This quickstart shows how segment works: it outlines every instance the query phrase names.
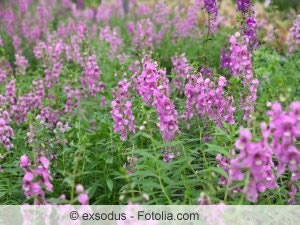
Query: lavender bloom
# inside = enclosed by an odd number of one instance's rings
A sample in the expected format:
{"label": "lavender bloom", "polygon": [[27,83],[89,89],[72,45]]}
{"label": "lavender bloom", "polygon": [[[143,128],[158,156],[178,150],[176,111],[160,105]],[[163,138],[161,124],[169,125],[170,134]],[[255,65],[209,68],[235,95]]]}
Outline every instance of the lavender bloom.
{"label": "lavender bloom", "polygon": [[89,198],[87,193],[85,191],[84,193],[84,188],[81,184],[77,184],[79,185],[76,185],[76,193],[79,194],[78,198],[78,202],[82,205],[88,205],[88,202]]}
{"label": "lavender bloom", "polygon": [[154,6],[154,19],[155,23],[159,25],[163,25],[169,23],[169,18],[171,10],[168,6],[166,6],[163,0],[159,0]]}
{"label": "lavender bloom", "polygon": [[165,141],[169,141],[173,139],[175,135],[178,131],[178,127],[177,123],[178,119],[178,115],[176,110],[175,107],[171,101],[169,97],[162,93],[158,90],[155,90],[154,94],[155,100],[155,105],[158,113],[159,121],[159,125],[162,135],[162,136]]}
{"label": "lavender bloom", "polygon": [[180,152],[175,148],[176,149],[172,149],[171,147],[165,147],[167,148],[163,148],[161,151],[161,153],[163,157],[163,161],[169,163],[167,162],[172,162],[176,157],[180,156]]}
{"label": "lavender bloom", "polygon": [[134,31],[132,43],[135,46],[142,49],[143,50],[152,50],[153,48],[153,43],[155,36],[155,30],[153,22],[149,19],[141,19],[137,24]]}
{"label": "lavender bloom", "polygon": [[169,94],[169,81],[166,76],[166,70],[157,70],[157,64],[145,57],[144,61],[143,70],[140,76],[135,80],[136,84],[136,91],[142,98],[145,103],[156,108],[158,115],[160,123],[159,127],[162,134],[162,136],[165,141],[169,141],[173,139],[175,134],[178,130],[177,119],[178,119],[178,115],[173,104],[168,96]]}
{"label": "lavender bloom", "polygon": [[153,105],[154,103],[154,91],[158,89],[159,88],[161,92],[165,93],[168,97],[169,91],[169,81],[166,76],[166,71],[164,70],[158,70],[157,67],[157,63],[152,61],[146,57],[144,59],[143,69],[141,74],[135,81],[136,85],[135,83],[137,93],[141,96],[144,102],[149,105]]}
{"label": "lavender bloom", "polygon": [[62,40],[57,40],[49,35],[48,38],[47,42],[38,42],[34,49],[34,53],[37,59],[41,59],[44,67],[44,71],[46,75],[45,78],[46,84],[48,89],[52,88],[54,83],[58,83],[60,81],[58,80],[62,67],[63,63],[61,58],[65,48],[65,46]]}
{"label": "lavender bloom", "polygon": [[298,189],[296,185],[294,184],[292,184],[291,187],[291,189],[289,193],[289,197],[290,197],[288,201],[290,205],[291,204],[295,204],[297,203],[296,199],[296,195],[299,190]]}
{"label": "lavender bloom", "polygon": [[87,33],[87,29],[85,24],[83,23],[79,23],[79,25],[77,27],[77,33],[81,41],[84,37],[85,37]]}
{"label": "lavender bloom", "polygon": [[300,153],[296,146],[296,142],[300,135],[300,102],[293,102],[290,106],[290,112],[283,112],[279,103],[274,103],[271,110],[267,113],[271,117],[270,122],[270,129],[273,135],[272,143],[274,154],[277,156],[279,163],[277,170],[278,177],[279,176],[284,173],[287,167],[292,173],[292,180],[296,181],[296,180],[300,179],[300,175],[299,171],[300,165]]}
{"label": "lavender bloom", "polygon": [[256,98],[257,89],[259,84],[258,80],[253,78],[252,62],[251,55],[248,49],[249,39],[247,36],[240,36],[240,33],[237,33],[229,38],[230,48],[227,50],[228,54],[222,49],[221,56],[221,68],[227,68],[235,77],[240,78],[241,76],[243,83],[244,88],[245,86],[245,93],[241,93],[240,101],[241,107],[244,111],[244,120],[250,120],[250,113],[254,111],[254,107],[253,103],[255,102]]}
{"label": "lavender bloom", "polygon": [[15,80],[11,80],[6,86],[6,90],[5,93],[6,97],[6,101],[13,105],[16,103],[16,95]]}
{"label": "lavender bloom", "polygon": [[117,54],[121,54],[122,47],[123,45],[123,41],[120,36],[120,32],[118,28],[116,26],[112,31],[109,26],[104,27],[106,28],[101,29],[100,34],[100,39],[101,41],[105,41],[109,43],[110,47],[109,53],[108,53],[110,58],[113,59],[111,58],[117,57]]}
{"label": "lavender bloom", "polygon": [[115,133],[120,133],[120,137],[122,141],[126,140],[128,135],[128,131],[131,132],[135,133],[135,127],[134,123],[135,117],[133,116],[131,108],[132,104],[130,100],[130,98],[129,89],[131,85],[126,79],[119,82],[117,88],[113,91],[114,99],[111,104],[112,108],[112,117],[115,123],[114,128]]}
{"label": "lavender bloom", "polygon": [[16,62],[15,60],[16,70],[16,74],[18,74],[25,75],[27,67],[28,67],[28,63],[27,59],[23,56],[18,54],[15,54]]}
{"label": "lavender bloom", "polygon": [[91,96],[96,96],[97,93],[105,91],[104,90],[104,84],[101,82],[99,80],[101,73],[102,73],[97,63],[96,55],[95,54],[91,54],[93,55],[84,58],[83,67],[84,69],[82,73],[81,82],[82,86],[90,92]]}
{"label": "lavender bloom", "polygon": [[179,56],[175,55],[177,56],[172,57],[173,71],[175,74],[175,79],[173,80],[174,84],[174,86],[178,89],[180,93],[182,93],[184,92],[185,82],[187,78],[187,77],[190,73],[192,71],[193,67],[189,65],[187,59],[185,55],[185,53],[184,53]]}
{"label": "lavender bloom", "polygon": [[237,10],[243,13],[246,13],[249,9],[250,5],[250,1],[252,0],[236,0],[237,8]]}
{"label": "lavender bloom", "polygon": [[51,125],[56,126],[58,122],[59,112],[58,110],[53,110],[49,107],[45,107],[41,109],[40,115],[40,119],[43,123],[47,123]]}
{"label": "lavender bloom", "polygon": [[241,180],[245,177],[244,171],[248,170],[250,174],[248,183],[244,190],[249,201],[256,202],[260,192],[264,192],[267,188],[271,190],[278,187],[273,171],[275,167],[272,157],[275,155],[279,164],[276,169],[278,178],[288,169],[291,173],[291,187],[289,203],[294,205],[295,201],[295,194],[297,191],[295,184],[300,179],[300,175],[299,171],[300,167],[300,151],[297,149],[296,144],[300,136],[300,102],[293,102],[290,106],[290,112],[284,112],[279,103],[274,103],[271,110],[266,113],[270,116],[269,126],[265,123],[261,123],[261,139],[257,142],[251,142],[251,132],[247,129],[240,129],[240,137],[235,144],[236,148],[239,149],[239,154],[230,160],[228,171],[228,163],[222,161],[222,156],[217,157],[218,164],[228,173],[230,178],[229,182]]}
{"label": "lavender bloom", "polygon": [[217,1],[215,0],[204,0],[204,4],[206,11],[209,15],[209,20],[208,18],[207,24],[208,34],[213,33],[215,33],[217,29],[218,10]]}
{"label": "lavender bloom", "polygon": [[300,46],[300,15],[298,15],[293,25],[289,30],[287,41],[288,48],[288,52],[291,53],[297,50]]}
{"label": "lavender bloom", "polygon": [[202,67],[204,68],[201,68],[200,72],[204,77],[208,78],[212,78],[213,73],[212,69],[207,67]]}
{"label": "lavender bloom", "polygon": [[248,17],[245,22],[245,24],[243,28],[242,28],[244,36],[248,38],[248,44],[251,50],[258,47],[258,41],[256,36],[256,32],[257,26],[256,19],[253,17]]}
{"label": "lavender bloom", "polygon": [[22,155],[20,159],[20,168],[25,168],[29,166],[30,165],[30,161],[27,155]]}
{"label": "lavender bloom", "polygon": [[42,80],[38,81],[33,81],[32,89],[33,91],[24,95],[19,97],[16,103],[17,104],[11,105],[11,112],[15,118],[15,119],[18,125],[19,124],[24,121],[26,120],[27,113],[36,108],[41,109],[42,107],[42,103],[44,96],[44,85]]}
{"label": "lavender bloom", "polygon": [[107,1],[101,1],[101,3],[98,8],[96,14],[96,18],[97,22],[99,22],[103,24],[108,24],[114,12],[113,11],[113,5],[108,3]]}
{"label": "lavender bloom", "polygon": [[20,166],[23,170],[24,172],[23,183],[22,187],[25,195],[28,198],[34,197],[35,199],[34,205],[35,204],[47,204],[45,197],[45,193],[42,186],[43,185],[45,186],[45,190],[52,192],[53,186],[51,183],[52,177],[51,179],[50,171],[50,167],[49,169],[50,164],[49,160],[43,155],[40,156],[37,161],[36,168],[34,168],[34,169],[30,167],[30,162],[29,158],[25,155],[23,155],[20,160]]}
{"label": "lavender bloom", "polygon": [[199,36],[199,30],[197,30],[197,9],[194,7],[189,7],[186,14],[188,15],[186,17],[180,14],[184,14],[186,12],[182,9],[178,9],[179,13],[179,15],[176,15],[173,20],[174,27],[175,29],[173,35],[176,37],[183,37],[183,38]]}
{"label": "lavender bloom", "polygon": [[88,202],[89,198],[87,193],[81,193],[78,197],[78,202],[82,205],[88,205]]}
{"label": "lavender bloom", "polygon": [[241,129],[240,134],[240,138],[237,140],[236,145],[240,151],[239,155],[230,161],[230,165],[229,174],[231,180],[242,180],[244,177],[243,169],[248,169],[250,173],[249,181],[247,186],[245,187],[245,191],[248,200],[252,202],[256,202],[259,194],[259,192],[263,192],[267,189],[271,190],[278,187],[275,177],[272,171],[274,164],[272,160],[272,150],[268,144],[267,140],[269,133],[267,135],[266,125],[262,124],[261,130],[264,137],[261,141],[257,142],[258,143],[251,142],[251,134],[249,130],[245,129]]}
{"label": "lavender bloom", "polygon": [[[73,90],[68,86],[66,86],[64,90],[67,96],[67,100],[65,104],[64,112],[71,112],[72,108],[75,108],[79,106],[80,102],[80,90],[78,89]],[[75,103],[73,103],[73,98],[75,99]]]}
{"label": "lavender bloom", "polygon": [[0,85],[7,77],[7,72],[3,69],[0,67]]}
{"label": "lavender bloom", "polygon": [[16,52],[20,52],[20,51],[19,47],[21,42],[20,38],[16,35],[14,35],[13,38],[13,44]]}
{"label": "lavender bloom", "polygon": [[217,1],[215,0],[204,0],[204,5],[207,13],[211,14],[216,17],[218,14]]}
{"label": "lavender bloom", "polygon": [[12,137],[14,136],[14,132],[10,125],[9,127],[9,123],[11,120],[9,114],[7,111],[1,111],[0,114],[0,144],[3,145],[6,150],[10,150],[13,146],[13,145],[11,142]]}
{"label": "lavender bloom", "polygon": [[102,106],[106,106],[107,102],[107,99],[103,96],[102,95],[100,102],[101,107]]}
{"label": "lavender bloom", "polygon": [[233,98],[234,97],[230,96],[226,98],[224,94],[224,88],[227,82],[224,77],[220,77],[216,86],[208,77],[205,81],[201,73],[196,75],[190,75],[188,78],[188,82],[185,87],[186,103],[186,107],[189,120],[193,117],[196,108],[199,118],[206,116],[211,120],[216,121],[217,126],[222,127],[222,123],[223,121],[227,122],[231,124],[235,123],[233,113],[234,115],[235,109],[233,106]]}

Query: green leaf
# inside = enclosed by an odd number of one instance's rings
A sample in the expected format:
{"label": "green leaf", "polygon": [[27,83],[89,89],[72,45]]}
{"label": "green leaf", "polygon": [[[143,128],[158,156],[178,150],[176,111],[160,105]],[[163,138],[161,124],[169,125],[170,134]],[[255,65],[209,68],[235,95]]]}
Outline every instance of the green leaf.
{"label": "green leaf", "polygon": [[228,175],[222,168],[218,167],[210,167],[209,170],[210,170],[221,175],[226,178],[228,178]]}
{"label": "green leaf", "polygon": [[111,192],[112,192],[113,188],[113,182],[109,177],[106,181],[108,187]]}
{"label": "green leaf", "polygon": [[220,153],[228,157],[230,156],[229,152],[227,151],[222,147],[217,145],[209,144],[208,143],[206,144],[208,147],[209,148],[204,151],[207,152],[211,152],[209,153],[213,152]]}
{"label": "green leaf", "polygon": [[166,143],[158,144],[157,145],[155,148],[155,149],[159,149],[172,146],[177,146],[182,144],[183,142],[184,141],[179,141],[180,140],[176,141],[171,141]]}

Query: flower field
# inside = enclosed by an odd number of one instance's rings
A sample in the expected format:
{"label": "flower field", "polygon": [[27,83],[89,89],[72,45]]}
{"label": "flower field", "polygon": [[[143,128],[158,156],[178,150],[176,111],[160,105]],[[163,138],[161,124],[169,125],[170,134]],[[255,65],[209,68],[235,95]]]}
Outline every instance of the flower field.
{"label": "flower field", "polygon": [[291,0],[287,5],[280,0],[187,0],[181,1],[143,0],[2,0],[0,4],[0,203],[4,205],[66,205],[125,205],[129,204],[162,205],[168,204],[181,205],[284,205],[300,203],[300,7],[299,1]]}

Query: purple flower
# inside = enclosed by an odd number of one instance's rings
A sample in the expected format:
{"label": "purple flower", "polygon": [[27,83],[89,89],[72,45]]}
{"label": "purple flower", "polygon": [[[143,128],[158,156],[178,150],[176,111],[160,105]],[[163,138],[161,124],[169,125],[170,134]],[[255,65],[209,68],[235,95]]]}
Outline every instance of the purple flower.
{"label": "purple flower", "polygon": [[82,193],[78,196],[78,200],[81,205],[88,205],[88,202],[89,198],[87,193]]}
{"label": "purple flower", "polygon": [[297,15],[297,17],[294,22],[293,26],[289,29],[289,31],[286,43],[287,43],[288,47],[288,50],[289,54],[290,54],[298,49],[299,49],[300,43],[300,15]]}
{"label": "purple flower", "polygon": [[163,161],[168,163],[173,161],[174,159],[180,155],[180,152],[176,149],[177,148],[173,149],[169,147],[165,147],[167,148],[163,148],[161,151],[161,153],[163,157]]}
{"label": "purple flower", "polygon": [[177,88],[178,89],[180,93],[182,93],[184,92],[185,82],[187,78],[191,71],[192,71],[193,67],[188,64],[188,61],[185,55],[185,53],[184,53],[179,56],[175,55],[177,56],[172,57],[173,71],[173,72],[175,75],[175,77],[173,81],[174,83],[175,88]]}
{"label": "purple flower", "polygon": [[222,49],[221,56],[221,68],[226,68],[236,77],[242,80],[244,88],[244,92],[241,92],[240,101],[241,108],[244,110],[244,120],[250,120],[250,114],[255,111],[253,103],[255,102],[256,98],[257,89],[259,84],[259,81],[253,77],[252,63],[251,54],[248,47],[249,41],[249,37],[245,36],[241,36],[239,32],[234,35],[230,36],[229,40],[230,46],[227,52]]}
{"label": "purple flower", "polygon": [[105,26],[107,27],[101,29],[100,32],[100,40],[103,41],[108,42],[110,46],[110,49],[108,54],[111,59],[117,57],[118,53],[120,56],[122,48],[123,44],[123,41],[120,36],[120,32],[118,28],[116,26],[112,31],[111,28],[109,26]]}
{"label": "purple flower", "polygon": [[132,44],[138,48],[140,48],[143,50],[152,50],[153,48],[153,44],[155,37],[155,28],[153,23],[149,18],[147,19],[143,19],[139,21],[135,27],[134,33],[133,35]]}
{"label": "purple flower", "polygon": [[28,62],[26,58],[24,56],[20,55],[17,53],[16,55],[15,53],[16,62],[15,60],[16,70],[16,74],[18,74],[25,75],[27,67],[28,67]]}
{"label": "purple flower", "polygon": [[40,159],[40,160],[42,164],[45,169],[48,169],[50,164],[48,160],[45,156],[41,156]]}
{"label": "purple flower", "polygon": [[244,36],[248,38],[248,44],[251,50],[258,47],[258,42],[256,34],[257,25],[256,20],[254,17],[248,17],[245,22],[245,24],[242,29]]}
{"label": "purple flower", "polygon": [[15,80],[11,80],[6,86],[6,89],[5,94],[8,102],[13,105],[16,103],[16,95]]}
{"label": "purple flower", "polygon": [[296,185],[294,184],[292,184],[290,189],[289,196],[290,197],[288,201],[290,205],[291,204],[296,204],[296,199],[295,197],[298,191],[298,189]]}
{"label": "purple flower", "polygon": [[234,115],[235,109],[233,106],[233,96],[225,97],[224,91],[227,81],[224,77],[219,77],[216,84],[208,78],[204,79],[201,73],[197,74],[188,76],[188,82],[185,86],[186,103],[186,107],[189,120],[193,117],[196,108],[199,118],[207,117],[216,122],[217,126],[221,127],[223,126],[222,121],[227,122],[231,124],[235,123],[234,119]]}
{"label": "purple flower", "polygon": [[111,104],[112,108],[112,117],[115,123],[114,126],[114,132],[119,133],[120,133],[121,137],[120,135],[121,140],[125,141],[126,140],[128,135],[128,131],[134,133],[135,131],[135,126],[134,124],[135,118],[132,112],[132,105],[130,97],[129,89],[131,85],[125,78],[124,80],[120,81],[117,86],[113,91],[114,99]]}
{"label": "purple flower", "polygon": [[76,191],[79,195],[80,194],[84,192],[84,189],[82,185],[81,184],[77,184],[79,185],[76,185]]}
{"label": "purple flower", "polygon": [[158,70],[157,67],[157,63],[152,61],[146,57],[145,57],[143,66],[143,70],[140,76],[135,80],[135,84],[137,93],[141,96],[144,102],[149,105],[153,105],[154,103],[154,91],[158,89],[162,92],[166,94],[168,97],[169,91],[169,81],[166,76],[166,71],[164,70]]}
{"label": "purple flower", "polygon": [[207,29],[208,34],[213,33],[215,33],[217,29],[218,11],[217,1],[215,0],[204,0],[204,4],[206,11],[209,15],[209,19],[206,24],[207,24]]}
{"label": "purple flower", "polygon": [[211,15],[217,16],[218,14],[217,1],[215,0],[204,0],[204,5],[207,12],[208,13],[213,14]]}
{"label": "purple flower", "polygon": [[300,119],[300,102],[295,102],[291,103],[290,107],[290,111],[292,112],[294,117],[298,120],[299,123]]}
{"label": "purple flower", "polygon": [[107,103],[107,101],[105,97],[103,96],[102,96],[100,101],[100,105],[103,106],[105,106]]}
{"label": "purple flower", "polygon": [[[81,94],[79,89],[72,90],[69,86],[66,86],[64,90],[67,96],[67,100],[65,104],[64,112],[71,112],[73,108],[75,108],[79,106],[80,102],[80,96]],[[75,102],[73,100],[74,98]]]}
{"label": "purple flower", "polygon": [[207,67],[203,67],[202,69],[201,67],[200,73],[206,78],[211,78],[213,74],[213,73],[212,69]]}
{"label": "purple flower", "polygon": [[1,111],[0,114],[0,144],[3,145],[6,150],[10,150],[13,146],[12,142],[11,144],[11,139],[12,139],[14,135],[14,131],[13,130],[9,124],[9,123],[11,120],[8,112],[6,111]]}
{"label": "purple flower", "polygon": [[[278,187],[273,171],[275,167],[273,160],[273,155],[275,155],[277,159],[278,165],[276,169],[278,178],[288,169],[291,173],[291,185],[292,185],[289,202],[291,204],[295,203],[295,182],[300,179],[300,152],[296,144],[300,136],[300,122],[299,117],[300,102],[293,102],[290,106],[290,111],[285,113],[279,103],[273,103],[271,110],[266,113],[270,116],[270,121],[268,125],[264,123],[261,124],[261,139],[257,142],[251,142],[251,132],[247,129],[241,129],[239,138],[235,144],[236,148],[239,149],[239,154],[230,160],[230,164],[228,173],[230,178],[230,182],[241,180],[245,178],[245,171],[249,172],[249,178],[248,183],[244,190],[249,201],[256,202],[260,192],[263,192],[267,189],[273,190],[273,189]],[[227,164],[222,162],[222,157],[218,156],[217,159],[218,163],[222,168],[226,168]]]}
{"label": "purple flower", "polygon": [[154,95],[155,97],[155,105],[158,113],[159,121],[159,125],[162,135],[162,136],[165,141],[169,141],[173,139],[175,135],[178,131],[178,115],[174,105],[173,104],[170,99],[170,98],[165,95],[159,91],[155,91]]}
{"label": "purple flower", "polygon": [[86,25],[83,23],[79,23],[77,27],[77,33],[79,37],[81,40],[86,36],[87,30]]}
{"label": "purple flower", "polygon": [[84,69],[82,73],[81,82],[82,86],[89,91],[92,96],[97,96],[95,95],[99,92],[103,92],[104,90],[104,85],[103,83],[99,81],[100,76],[102,72],[98,66],[95,53],[90,56],[88,56],[84,58],[83,67]]}
{"label": "purple flower", "polygon": [[20,166],[21,168],[25,168],[29,166],[30,165],[30,161],[27,155],[22,155],[20,159]]}
{"label": "purple flower", "polygon": [[250,4],[250,0],[238,0],[236,1],[237,5],[237,10],[242,12],[243,13],[247,12],[249,10]]}
{"label": "purple flower", "polygon": [[[240,129],[240,138],[236,142],[236,147],[240,150],[239,154],[235,158],[230,161],[230,168],[229,170],[230,180],[241,180],[245,177],[244,172],[245,169],[250,172],[248,184],[245,188],[245,192],[248,200],[252,202],[256,202],[258,197],[258,192],[263,192],[267,189],[271,189],[277,188],[276,180],[274,175],[272,171],[274,164],[272,160],[272,152],[267,142],[263,139],[258,142],[251,142],[251,134],[249,130],[245,129]],[[265,126],[262,126],[262,132],[265,132]]]}
{"label": "purple flower", "polygon": [[145,57],[144,61],[143,70],[140,76],[135,80],[136,84],[136,89],[137,93],[141,96],[143,101],[147,104],[157,109],[159,120],[159,125],[162,136],[165,141],[169,141],[173,139],[178,130],[178,115],[176,110],[173,104],[168,96],[169,94],[169,81],[166,75],[166,70],[157,70],[157,64]]}
{"label": "purple flower", "polygon": [[179,13],[175,15],[173,21],[174,29],[173,35],[175,38],[180,37],[186,38],[189,37],[198,37],[200,36],[200,32],[198,28],[197,13],[198,12],[196,8],[192,6],[188,7],[187,12],[185,12],[184,8],[180,8],[180,6],[177,6],[176,9]]}
{"label": "purple flower", "polygon": [[43,155],[39,157],[36,163],[36,168],[30,168],[30,162],[29,158],[25,155],[23,155],[20,160],[20,167],[23,169],[24,173],[23,181],[23,185],[22,185],[25,196],[29,198],[34,197],[36,201],[35,200],[35,204],[47,204],[45,197],[45,194],[42,185],[44,185],[46,190],[51,192],[53,188],[53,186],[50,181],[52,180],[51,176],[50,175],[49,164],[50,166],[49,160]]}
{"label": "purple flower", "polygon": [[251,139],[251,132],[247,129],[241,128],[240,131],[240,136],[238,140],[236,141],[235,145],[238,149],[243,150],[248,143],[250,143]]}

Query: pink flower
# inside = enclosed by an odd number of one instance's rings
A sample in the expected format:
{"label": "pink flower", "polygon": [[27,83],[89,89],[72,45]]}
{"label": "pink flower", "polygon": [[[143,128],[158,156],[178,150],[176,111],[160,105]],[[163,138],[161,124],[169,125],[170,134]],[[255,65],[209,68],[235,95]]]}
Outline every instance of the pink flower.
{"label": "pink flower", "polygon": [[13,138],[14,134],[14,132],[12,128],[9,124],[9,123],[11,120],[8,112],[4,110],[0,112],[0,144],[3,145],[6,150],[10,150],[13,146],[11,139]]}
{"label": "pink flower", "polygon": [[127,138],[128,134],[128,132],[135,132],[135,126],[134,124],[135,118],[132,112],[132,105],[129,90],[131,84],[125,79],[118,83],[118,87],[113,90],[114,99],[111,104],[112,110],[112,117],[115,123],[114,126],[114,132],[119,133],[120,133],[120,137],[124,142]]}
{"label": "pink flower", "polygon": [[45,156],[41,156],[40,159],[40,160],[42,164],[45,169],[48,169],[50,164],[48,160]]}
{"label": "pink flower", "polygon": [[45,194],[43,189],[42,184],[46,187],[45,189],[50,192],[53,190],[53,186],[50,181],[52,180],[51,176],[50,175],[49,164],[50,166],[49,160],[43,155],[39,157],[36,164],[36,168],[30,168],[30,163],[29,159],[26,155],[22,155],[20,161],[20,167],[23,169],[24,173],[23,181],[23,185],[22,185],[25,196],[29,198],[30,197],[35,197],[36,199],[35,204],[46,204]]}
{"label": "pink flower", "polygon": [[20,166],[21,168],[25,168],[29,166],[30,165],[30,161],[27,155],[22,155],[20,159]]}
{"label": "pink flower", "polygon": [[77,27],[77,33],[79,37],[81,40],[86,36],[87,30],[86,25],[83,23],[79,23]]}
{"label": "pink flower", "polygon": [[15,53],[16,62],[15,60],[16,70],[16,74],[25,75],[27,67],[29,66],[27,59],[23,56],[17,53],[16,55]]}
{"label": "pink flower", "polygon": [[255,110],[253,104],[256,100],[257,89],[259,84],[258,80],[253,78],[252,61],[251,56],[250,47],[248,47],[249,43],[249,37],[245,36],[241,36],[239,32],[234,35],[230,36],[229,40],[230,46],[227,51],[221,50],[221,68],[226,68],[237,78],[242,79],[244,90],[241,94],[240,99],[240,103],[241,107],[244,111],[244,120],[250,120],[250,114]]}
{"label": "pink flower", "polygon": [[174,84],[174,86],[178,89],[180,93],[183,93],[184,91],[185,83],[187,78],[191,71],[192,71],[193,67],[189,65],[186,57],[184,53],[179,56],[175,55],[177,56],[172,57],[173,71],[173,72],[175,75],[175,79],[173,80]]}
{"label": "pink flower", "polygon": [[82,73],[81,82],[82,86],[90,92],[91,96],[96,96],[97,93],[105,91],[104,90],[104,84],[100,81],[99,80],[101,73],[102,73],[97,63],[96,55],[93,53],[92,55],[85,57],[84,58],[83,65],[83,69],[84,69]]}
{"label": "pink flower", "polygon": [[88,194],[84,193],[82,193],[78,196],[78,200],[80,204],[84,205],[88,205],[88,201],[89,199]]}
{"label": "pink flower", "polygon": [[225,97],[224,88],[227,82],[224,77],[218,77],[217,85],[208,78],[204,79],[201,73],[198,74],[189,75],[188,82],[185,86],[186,106],[189,120],[192,118],[194,114],[196,108],[199,118],[207,117],[211,120],[216,121],[217,126],[221,127],[223,126],[222,121],[227,122],[231,124],[235,123],[234,119],[234,115],[235,109],[233,106],[233,96]]}
{"label": "pink flower", "polygon": [[288,47],[288,50],[289,54],[290,54],[298,49],[300,45],[300,15],[297,15],[297,17],[294,22],[293,26],[289,29],[289,31],[286,43],[287,43]]}
{"label": "pink flower", "polygon": [[140,48],[143,50],[152,50],[153,48],[153,44],[155,36],[155,28],[153,23],[149,18],[147,19],[143,19],[139,21],[135,27],[135,30],[134,30],[132,43],[134,47]]}
{"label": "pink flower", "polygon": [[79,185],[76,185],[76,191],[79,195],[80,194],[84,192],[84,189],[82,185],[81,184],[77,184]]}
{"label": "pink flower", "polygon": [[135,80],[136,84],[136,89],[137,93],[141,96],[143,101],[147,104],[157,109],[160,125],[160,129],[162,136],[165,141],[169,141],[173,139],[175,134],[178,132],[178,115],[174,105],[168,96],[169,94],[169,81],[166,76],[166,70],[157,70],[157,64],[146,57],[145,57],[144,61],[143,70],[140,76]]}
{"label": "pink flower", "polygon": [[123,45],[123,41],[121,37],[120,36],[120,32],[118,28],[116,26],[115,28],[111,30],[112,29],[108,26],[105,26],[107,27],[101,29],[100,32],[100,40],[103,41],[108,42],[110,46],[110,49],[108,53],[110,58],[112,59],[117,57],[117,56],[121,54],[121,52]]}

